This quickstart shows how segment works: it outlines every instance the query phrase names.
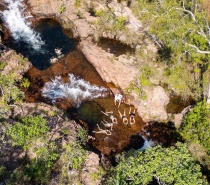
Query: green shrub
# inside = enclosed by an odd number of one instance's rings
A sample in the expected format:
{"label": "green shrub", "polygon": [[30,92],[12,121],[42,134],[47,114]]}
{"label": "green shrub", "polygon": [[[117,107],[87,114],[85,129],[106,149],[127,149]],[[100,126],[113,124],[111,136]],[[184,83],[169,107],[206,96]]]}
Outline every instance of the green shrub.
{"label": "green shrub", "polygon": [[57,152],[58,152],[57,147],[54,142],[49,142],[51,143],[45,143],[45,145],[40,147],[36,148],[36,151],[33,151],[36,153],[37,157],[26,164],[24,168],[23,173],[32,183],[41,184],[48,184],[49,179],[50,181],[50,176],[52,169],[53,166],[58,157],[59,156]]}
{"label": "green shrub", "polygon": [[197,143],[201,145],[210,153],[210,109],[209,105],[207,105],[205,101],[204,102],[200,102],[194,107],[192,111],[189,112],[189,113],[184,119],[182,123],[180,129],[179,127],[180,132],[184,139],[186,139],[188,142]]}
{"label": "green shrub", "polygon": [[185,144],[177,143],[176,147],[164,148],[160,147],[162,146],[157,146],[153,148],[148,148],[145,152],[137,151],[132,151],[122,156],[117,166],[111,170],[110,175],[107,183],[110,185],[117,185],[115,184],[124,185],[128,184],[131,185],[139,184],[146,185],[150,183],[155,179],[160,184],[169,184],[190,185],[194,184],[199,185],[208,184],[202,177],[200,166],[196,164],[195,160],[193,158],[190,154]]}
{"label": "green shrub", "polygon": [[37,116],[33,117],[32,116],[28,116],[23,118],[20,119],[20,122],[15,123],[12,127],[11,125],[10,129],[7,131],[7,135],[11,137],[12,139],[12,145],[15,146],[21,146],[26,150],[30,146],[31,142],[41,137],[44,137],[48,130],[48,128],[46,124],[47,123],[45,119],[41,116]]}
{"label": "green shrub", "polygon": [[24,93],[16,86],[17,82],[16,78],[15,80],[15,75],[11,73],[12,74],[4,75],[0,74],[0,118],[7,118],[11,113],[11,108],[16,104],[20,103],[23,97]]}
{"label": "green shrub", "polygon": [[74,2],[75,7],[79,8],[81,5],[81,0],[75,0],[75,4]]}
{"label": "green shrub", "polygon": [[3,70],[4,68],[7,64],[6,62],[1,62],[0,65],[0,70]]}
{"label": "green shrub", "polygon": [[63,4],[59,9],[59,13],[61,14],[65,12],[66,10],[66,8]]}
{"label": "green shrub", "polygon": [[22,78],[20,83],[20,87],[22,87],[26,89],[30,86],[30,83],[28,79],[26,78]]}

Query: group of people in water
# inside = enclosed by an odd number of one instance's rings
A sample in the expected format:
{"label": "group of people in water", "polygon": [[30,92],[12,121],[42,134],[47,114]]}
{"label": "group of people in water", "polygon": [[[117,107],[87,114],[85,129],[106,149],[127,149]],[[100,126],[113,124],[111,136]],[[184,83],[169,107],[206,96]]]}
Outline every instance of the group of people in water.
{"label": "group of people in water", "polygon": [[54,50],[57,56],[58,57],[54,57],[50,58],[50,63],[52,64],[58,61],[58,59],[62,57],[63,55],[61,49],[62,51],[62,48],[58,49],[60,48],[57,48]]}
{"label": "group of people in water", "polygon": [[[111,132],[113,129],[114,124],[118,124],[118,121],[116,117],[114,116],[113,111],[107,112],[100,111],[103,113],[103,114],[110,118],[111,122],[109,122],[105,120],[101,121],[105,128],[110,128],[110,130],[106,129],[101,129],[97,123],[98,131],[93,131],[93,133],[100,133],[108,135],[109,135],[113,134]],[[129,123],[131,125],[136,123],[135,116],[135,107],[133,111],[132,112],[132,108],[130,106],[129,113],[129,119],[127,118],[125,110],[124,110],[123,114],[118,110],[121,120],[122,118],[122,123],[126,125],[126,127]],[[116,94],[118,95],[115,95],[115,106],[117,102],[119,102],[118,107],[118,109],[122,101],[122,97],[124,97],[120,94]]]}

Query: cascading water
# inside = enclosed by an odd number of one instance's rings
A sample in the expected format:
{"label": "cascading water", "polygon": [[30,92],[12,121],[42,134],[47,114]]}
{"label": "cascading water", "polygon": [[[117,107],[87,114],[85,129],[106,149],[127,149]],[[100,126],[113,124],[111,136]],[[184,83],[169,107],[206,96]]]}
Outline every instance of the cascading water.
{"label": "cascading water", "polygon": [[147,138],[146,138],[143,136],[142,136],[144,140],[144,145],[139,149],[137,150],[143,151],[147,149],[148,148],[154,147],[156,145],[155,142],[150,139],[151,140],[147,140]]}
{"label": "cascading water", "polygon": [[40,50],[42,45],[44,44],[39,34],[34,31],[30,26],[31,26],[31,23],[27,20],[33,16],[27,12],[28,15],[26,16],[23,15],[23,13],[25,9],[25,7],[22,2],[24,1],[22,0],[4,0],[8,5],[8,10],[5,10],[3,13],[3,18],[7,24],[12,34],[13,38],[17,41],[22,40],[27,43],[28,43],[31,48],[36,51]]}
{"label": "cascading water", "polygon": [[76,77],[72,74],[69,74],[69,81],[68,83],[64,83],[61,78],[61,76],[57,76],[51,81],[46,83],[43,88],[42,91],[42,95],[47,98],[51,99],[52,102],[55,102],[57,98],[66,98],[70,99],[77,107],[83,100],[89,99],[92,99],[100,97],[105,97],[108,91],[108,89],[103,87],[101,87],[94,85],[90,85],[89,82],[83,80]]}

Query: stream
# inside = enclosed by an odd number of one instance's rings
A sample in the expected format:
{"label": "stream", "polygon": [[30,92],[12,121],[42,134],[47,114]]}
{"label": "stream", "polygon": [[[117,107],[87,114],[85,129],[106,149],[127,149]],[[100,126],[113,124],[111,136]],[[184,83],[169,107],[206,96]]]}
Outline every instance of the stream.
{"label": "stream", "polygon": [[[69,114],[71,119],[75,119],[78,123],[82,124],[95,139],[88,142],[91,146],[98,149],[104,154],[110,155],[132,148],[142,150],[154,146],[159,143],[163,145],[168,146],[175,142],[177,137],[175,133],[174,128],[160,123],[153,123],[146,125],[136,113],[135,118],[136,124],[124,124],[120,114],[125,112],[125,116],[129,118],[129,113],[130,109],[135,110],[134,106],[123,103],[119,106],[115,104],[113,95],[109,88],[110,85],[104,82],[93,66],[89,62],[77,47],[77,41],[71,37],[71,31],[62,29],[58,21],[49,18],[39,20],[34,26],[30,21],[32,15],[27,12],[22,0],[17,1],[13,0],[5,0],[8,5],[8,10],[3,11],[3,18],[7,26],[11,33],[7,40],[4,41],[6,45],[29,59],[33,66],[25,75],[30,80],[30,86],[25,93],[25,101],[30,102],[43,102],[55,105],[64,110]],[[112,111],[117,120],[118,124],[114,124],[110,135],[95,133],[92,131],[98,131],[97,123],[101,128],[105,129],[102,121],[110,122],[110,118],[101,112],[107,112]],[[120,45],[120,43],[103,40],[98,45],[103,48],[109,47],[114,54],[119,55],[134,51],[129,48]],[[57,58],[56,62],[52,64],[50,59]],[[60,49],[62,53],[58,55],[55,49]]]}

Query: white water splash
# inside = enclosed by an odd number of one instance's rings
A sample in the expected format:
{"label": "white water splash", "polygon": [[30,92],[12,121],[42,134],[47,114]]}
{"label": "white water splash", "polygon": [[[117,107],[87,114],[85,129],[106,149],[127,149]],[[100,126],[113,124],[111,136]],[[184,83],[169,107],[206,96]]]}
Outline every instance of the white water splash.
{"label": "white water splash", "polygon": [[142,136],[144,140],[144,145],[139,149],[137,150],[143,151],[147,149],[148,148],[154,147],[156,145],[155,142],[150,139],[151,140],[147,140],[144,136]]}
{"label": "white water splash", "polygon": [[17,41],[22,40],[27,43],[36,51],[41,49],[41,47],[44,43],[41,39],[40,35],[33,30],[30,26],[31,26],[31,24],[27,19],[32,17],[33,16],[29,14],[31,13],[27,13],[28,15],[27,16],[23,16],[23,13],[25,9],[25,6],[22,4],[23,0],[4,0],[8,5],[8,10],[5,10],[3,13],[3,17],[9,28],[12,34],[13,38]]}
{"label": "white water splash", "polygon": [[69,74],[69,81],[68,83],[64,83],[61,78],[61,76],[56,76],[51,82],[47,82],[44,86],[42,90],[42,94],[43,96],[52,100],[52,102],[55,102],[57,98],[67,98],[71,100],[74,104],[78,106],[81,102],[83,100],[87,99],[91,99],[101,97],[105,97],[108,91],[108,89],[103,87],[101,87],[94,85],[90,85],[90,83],[82,79],[76,78],[73,74]]}

